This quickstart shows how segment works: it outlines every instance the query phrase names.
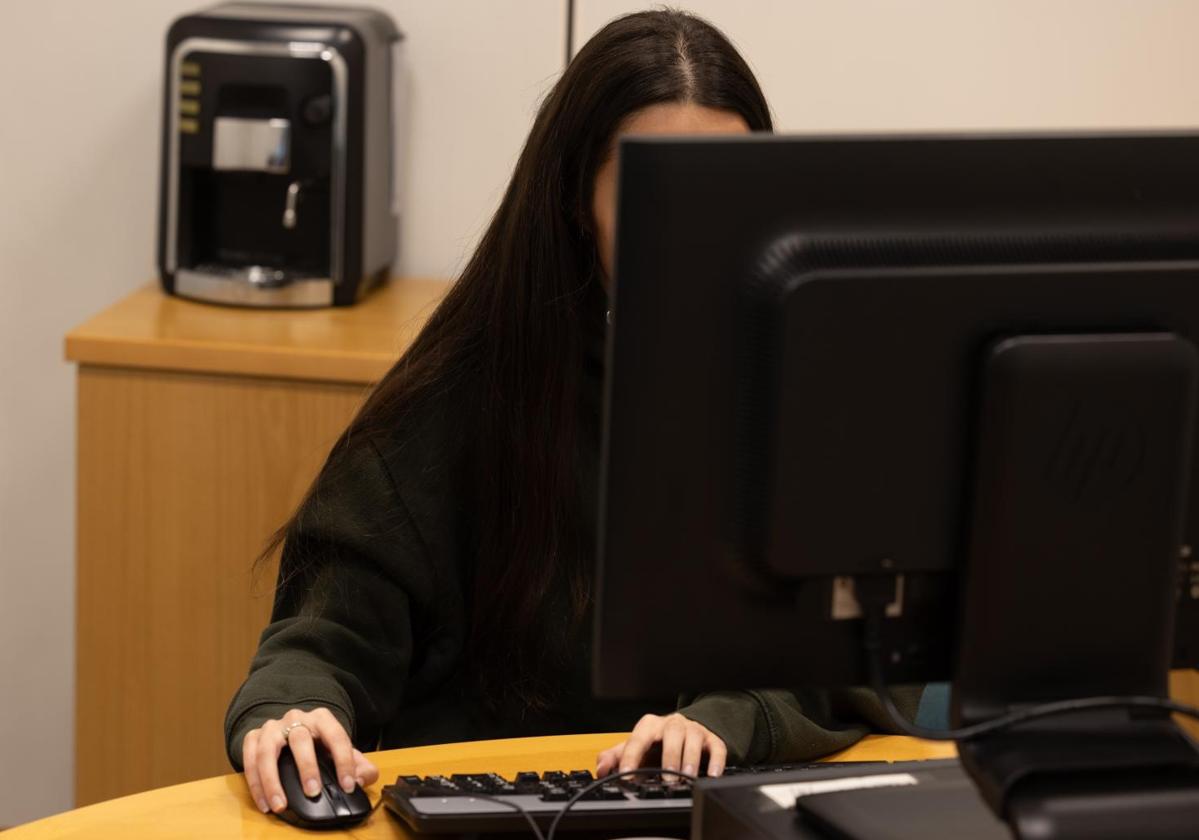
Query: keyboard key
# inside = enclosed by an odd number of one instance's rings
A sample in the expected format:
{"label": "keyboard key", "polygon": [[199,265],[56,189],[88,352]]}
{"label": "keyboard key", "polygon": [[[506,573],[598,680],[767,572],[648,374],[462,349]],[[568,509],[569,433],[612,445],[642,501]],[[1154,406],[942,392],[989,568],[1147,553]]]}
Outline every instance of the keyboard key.
{"label": "keyboard key", "polygon": [[522,772],[518,772],[515,780],[516,784],[536,783],[541,781],[540,775],[538,773],[530,771],[524,771]]}
{"label": "keyboard key", "polygon": [[564,788],[554,786],[548,788],[541,796],[541,800],[549,802],[560,801],[566,801],[571,798],[571,794]]}
{"label": "keyboard key", "polygon": [[450,777],[452,783],[456,784],[460,789],[470,792],[481,793],[488,792],[493,788],[485,774],[455,774]]}
{"label": "keyboard key", "polygon": [[639,792],[635,793],[638,799],[660,799],[665,798],[665,792],[663,786],[651,784],[641,785]]}
{"label": "keyboard key", "polygon": [[612,784],[606,784],[596,791],[600,794],[597,798],[604,801],[613,800],[625,800],[625,793],[619,786]]}
{"label": "keyboard key", "polygon": [[572,770],[569,774],[570,781],[585,783],[589,783],[595,780],[590,770]]}

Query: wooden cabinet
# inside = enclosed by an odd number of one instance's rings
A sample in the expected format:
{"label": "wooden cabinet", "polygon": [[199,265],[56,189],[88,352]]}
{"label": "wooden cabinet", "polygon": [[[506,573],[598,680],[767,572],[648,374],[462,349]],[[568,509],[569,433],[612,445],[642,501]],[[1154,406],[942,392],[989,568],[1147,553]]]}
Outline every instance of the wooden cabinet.
{"label": "wooden cabinet", "polygon": [[399,279],[348,310],[270,311],[226,308],[166,297],[155,287],[145,287],[68,333],[66,356],[77,364],[77,568],[76,803],[82,805],[143,790],[228,772],[222,734],[224,712],[246,669],[270,610],[276,559],[254,572],[254,561],[267,539],[295,507],[334,442],[368,391],[412,340],[448,287],[446,281]]}

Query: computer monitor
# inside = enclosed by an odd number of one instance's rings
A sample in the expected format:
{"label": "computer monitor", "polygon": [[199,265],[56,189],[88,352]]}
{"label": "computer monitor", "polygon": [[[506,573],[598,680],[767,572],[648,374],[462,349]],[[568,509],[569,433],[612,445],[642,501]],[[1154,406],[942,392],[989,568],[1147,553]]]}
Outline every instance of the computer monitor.
{"label": "computer monitor", "polygon": [[[869,679],[859,594],[885,592],[889,605],[879,630],[881,675],[890,683],[953,680],[955,723],[969,724],[1037,703],[1100,695],[1166,697],[1168,667],[1195,667],[1199,656],[1199,505],[1187,501],[1199,464],[1194,438],[1199,336],[1199,136],[1179,134],[631,139],[621,145],[617,247],[605,406],[594,686],[604,696],[651,696],[709,688],[865,684]],[[1034,765],[1048,766],[1096,733],[1120,730],[1129,713],[1109,710],[1085,716],[1068,737],[1060,724],[1044,724]],[[1163,749],[1168,765],[1194,763],[1194,750],[1163,715],[1154,716],[1141,755]],[[1012,779],[1001,774],[987,800],[999,810]]]}

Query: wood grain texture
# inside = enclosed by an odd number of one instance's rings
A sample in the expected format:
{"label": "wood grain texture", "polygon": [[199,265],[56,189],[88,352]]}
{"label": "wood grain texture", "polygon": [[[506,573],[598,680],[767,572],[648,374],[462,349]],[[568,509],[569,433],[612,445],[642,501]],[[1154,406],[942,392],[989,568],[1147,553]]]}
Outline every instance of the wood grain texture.
{"label": "wood grain texture", "polygon": [[[241,838],[245,840],[282,840],[299,837],[301,832],[255,809],[240,774],[232,774],[125,797],[41,820],[6,832],[4,840],[135,840],[139,838]],[[379,752],[371,755],[381,772],[381,781],[367,790],[373,803],[377,801],[382,784],[392,782],[398,774],[452,774],[496,771],[510,777],[519,771],[593,768],[596,754],[624,738],[619,734],[561,736],[464,743]],[[953,746],[901,737],[871,736],[832,760],[916,760],[954,756]],[[369,838],[416,838],[402,828],[399,821],[381,808],[363,824],[347,831],[322,833],[322,837]]]}
{"label": "wood grain texture", "polygon": [[270,610],[275,568],[271,563],[253,581],[251,564],[269,536],[294,508],[366,392],[363,386],[102,368],[84,365],[78,373],[76,803],[85,804],[145,789],[208,776],[228,768],[221,737],[224,710],[243,677]]}
{"label": "wood grain texture", "polygon": [[[1199,707],[1199,671],[1190,668],[1189,670],[1178,670],[1171,673],[1170,678],[1170,695],[1174,699],[1194,707]],[[1199,721],[1194,719],[1176,715],[1176,719],[1188,732],[1199,743]]]}
{"label": "wood grain texture", "polygon": [[157,286],[147,285],[67,333],[65,345],[67,359],[84,364],[361,383],[377,382],[414,338],[451,285],[443,279],[395,278],[353,307],[312,310],[260,310],[201,303],[164,295]]}

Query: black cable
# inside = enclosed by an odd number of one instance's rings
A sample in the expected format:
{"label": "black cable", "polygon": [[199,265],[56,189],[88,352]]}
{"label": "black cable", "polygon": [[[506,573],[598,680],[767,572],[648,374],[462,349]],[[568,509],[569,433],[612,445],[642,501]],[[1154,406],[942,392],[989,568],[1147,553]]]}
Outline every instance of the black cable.
{"label": "black cable", "polygon": [[681,779],[685,779],[689,784],[697,781],[696,777],[676,771],[659,768],[642,768],[610,774],[580,789],[563,807],[557,814],[550,825],[549,831],[543,840],[554,840],[555,834],[559,824],[569,810],[589,793],[612,781],[627,777],[655,774],[662,775],[671,775]]}
{"label": "black cable", "polygon": [[[533,836],[537,840],[546,840],[545,834],[543,835],[530,812],[517,803],[486,794],[467,791],[451,790],[437,792],[438,796],[475,799],[495,803],[516,811],[525,819],[529,826]],[[379,801],[372,809],[372,813],[383,802],[386,797],[381,795]]]}
{"label": "black cable", "polygon": [[882,625],[885,618],[885,608],[881,605],[863,605],[865,613],[865,633],[864,644],[867,654],[871,685],[894,725],[905,734],[926,740],[941,741],[964,741],[990,734],[1033,720],[1073,713],[1113,708],[1136,709],[1149,709],[1172,712],[1199,720],[1199,709],[1170,699],[1148,696],[1099,696],[1050,702],[1015,711],[980,723],[954,729],[935,730],[926,728],[906,719],[896,705],[888,689],[884,675],[882,648]]}
{"label": "black cable", "polygon": [[464,792],[465,795],[472,798],[490,802],[500,804],[515,810],[521,814],[528,824],[535,840],[548,840],[541,831],[531,813],[517,803],[484,794]]}

